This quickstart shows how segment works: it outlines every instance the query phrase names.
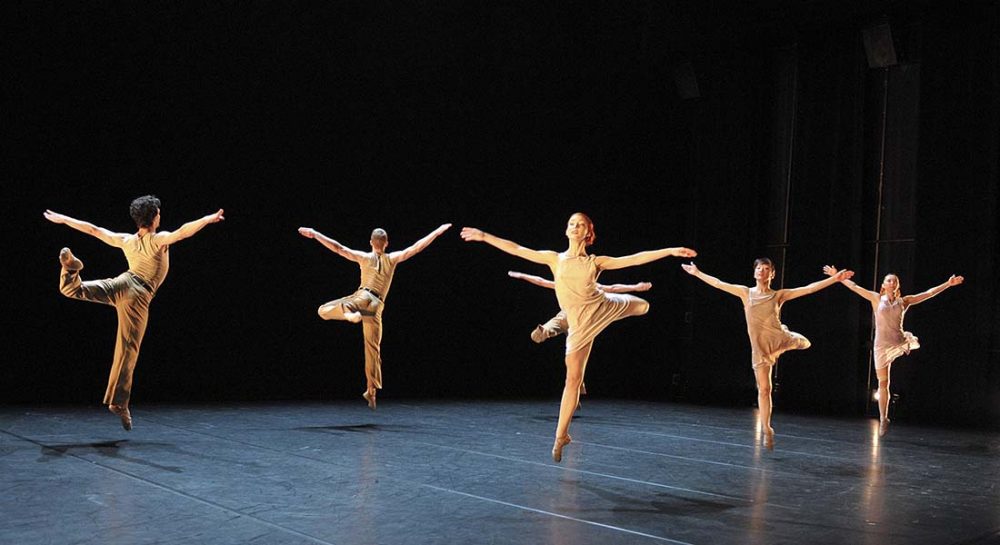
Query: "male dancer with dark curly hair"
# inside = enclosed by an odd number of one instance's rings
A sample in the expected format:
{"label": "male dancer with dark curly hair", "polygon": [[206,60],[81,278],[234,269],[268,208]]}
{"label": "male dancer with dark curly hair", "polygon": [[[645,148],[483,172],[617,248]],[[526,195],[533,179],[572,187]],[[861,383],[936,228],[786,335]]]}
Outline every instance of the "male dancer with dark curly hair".
{"label": "male dancer with dark curly hair", "polygon": [[185,224],[176,231],[158,231],[160,224],[160,200],[151,194],[134,199],[130,206],[130,214],[137,226],[137,233],[118,233],[47,209],[43,216],[52,223],[63,224],[94,237],[111,246],[122,249],[129,266],[127,271],[114,278],[83,282],[79,274],[84,264],[67,248],[63,248],[58,256],[61,265],[60,290],[63,295],[74,299],[107,304],[116,307],[118,319],[118,331],[115,352],[107,388],[103,402],[119,418],[125,431],[132,430],[132,421],[129,406],[133,374],[147,322],[150,301],[168,274],[170,245],[192,236],[207,225],[224,220],[223,209]]}

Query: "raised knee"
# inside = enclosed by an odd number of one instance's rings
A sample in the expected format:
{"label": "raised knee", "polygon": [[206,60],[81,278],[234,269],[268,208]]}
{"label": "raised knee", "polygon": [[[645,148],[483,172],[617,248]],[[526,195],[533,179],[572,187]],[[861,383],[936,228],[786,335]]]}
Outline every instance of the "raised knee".
{"label": "raised knee", "polygon": [[317,312],[318,316],[323,319],[326,320],[331,319],[328,315],[330,309],[325,305],[322,306],[318,307]]}

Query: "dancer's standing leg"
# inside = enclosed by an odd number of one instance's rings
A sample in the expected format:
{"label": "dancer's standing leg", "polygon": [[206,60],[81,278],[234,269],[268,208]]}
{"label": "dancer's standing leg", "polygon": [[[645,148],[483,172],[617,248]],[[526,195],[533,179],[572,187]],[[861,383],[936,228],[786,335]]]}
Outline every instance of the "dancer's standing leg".
{"label": "dancer's standing leg", "polygon": [[565,359],[566,367],[566,379],[561,401],[555,440],[552,453],[553,460],[557,462],[561,461],[563,447],[571,442],[571,438],[568,433],[568,428],[579,402],[580,389],[584,378],[586,364],[593,346],[592,340],[580,349],[566,355]]}
{"label": "dancer's standing leg", "polygon": [[772,402],[771,394],[772,390],[772,366],[764,364],[754,369],[755,376],[758,393],[758,399],[759,421],[761,430],[764,435],[765,446],[770,449],[773,449],[773,440],[774,432],[771,426]]}
{"label": "dancer's standing leg", "polygon": [[876,373],[878,381],[878,404],[880,416],[879,435],[884,436],[888,429],[889,423],[888,412],[890,397],[889,389],[890,381],[889,377],[890,373],[891,363],[886,368],[876,369]]}

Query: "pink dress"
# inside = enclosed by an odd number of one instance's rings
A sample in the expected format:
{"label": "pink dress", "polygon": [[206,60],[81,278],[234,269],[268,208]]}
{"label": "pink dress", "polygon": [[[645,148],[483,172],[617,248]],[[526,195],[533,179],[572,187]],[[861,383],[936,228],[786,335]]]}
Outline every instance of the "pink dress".
{"label": "pink dress", "polygon": [[876,369],[885,369],[898,357],[909,354],[910,351],[920,347],[918,340],[912,333],[903,330],[902,326],[907,307],[899,296],[890,302],[887,296],[882,295],[878,305],[875,310],[875,325],[874,360]]}

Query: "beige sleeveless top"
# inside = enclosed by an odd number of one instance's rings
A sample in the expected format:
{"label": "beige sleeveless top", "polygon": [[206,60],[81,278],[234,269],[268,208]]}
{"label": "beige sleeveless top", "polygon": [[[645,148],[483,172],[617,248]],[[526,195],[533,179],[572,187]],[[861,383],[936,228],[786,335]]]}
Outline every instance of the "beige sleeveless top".
{"label": "beige sleeveless top", "polygon": [[367,288],[374,291],[379,294],[381,300],[384,302],[390,287],[396,265],[386,253],[378,254],[370,251],[365,259],[360,263],[361,273],[361,282],[359,288]]}
{"label": "beige sleeveless top", "polygon": [[156,292],[159,287],[167,276],[169,266],[169,246],[162,246],[154,242],[154,233],[148,233],[141,236],[134,234],[126,235],[122,248],[129,266],[129,271],[137,275]]}

